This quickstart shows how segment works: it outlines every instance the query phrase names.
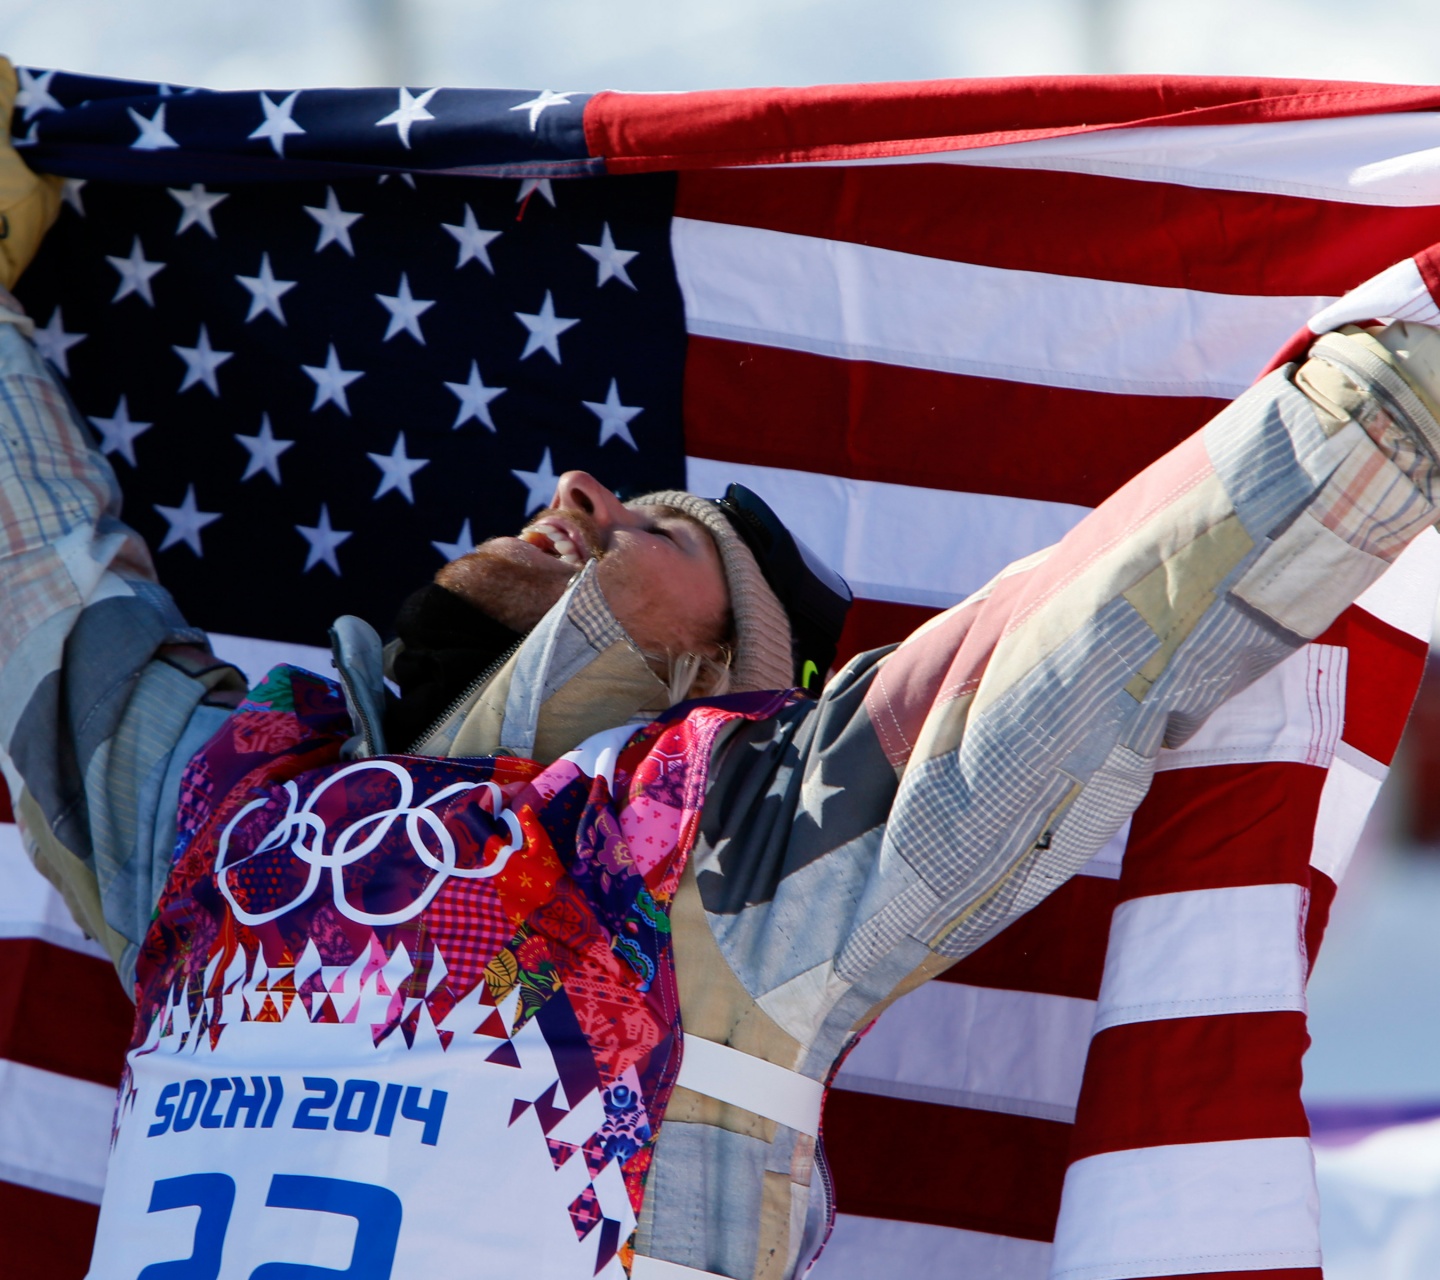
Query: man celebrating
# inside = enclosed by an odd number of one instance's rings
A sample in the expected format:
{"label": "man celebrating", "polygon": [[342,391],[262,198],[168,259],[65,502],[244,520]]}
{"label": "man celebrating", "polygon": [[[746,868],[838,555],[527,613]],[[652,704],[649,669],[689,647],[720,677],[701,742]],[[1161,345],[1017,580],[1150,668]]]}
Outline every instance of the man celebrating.
{"label": "man celebrating", "polygon": [[[884,1004],[964,956],[1078,870],[1144,797],[1160,747],[1182,743],[1222,701],[1322,631],[1440,512],[1434,333],[1403,324],[1326,336],[1099,507],[1056,547],[1017,565],[894,650],[860,656],[823,686],[846,596],[755,496],[735,486],[720,502],[672,491],[625,503],[585,473],[562,476],[550,508],[521,531],[449,564],[405,606],[388,656],[365,624],[341,618],[332,633],[340,682],[281,667],[247,691],[157,585],[146,548],[119,520],[115,479],[26,337],[27,319],[6,293],[0,327],[0,477],[5,535],[0,564],[0,748],[30,852],[110,952],[138,1003],[92,1277],[545,1276],[790,1277],[822,1244],[833,1207],[818,1138],[824,1083]],[[55,194],[3,156],[8,287],[53,211]],[[402,692],[387,702],[386,660]]]}

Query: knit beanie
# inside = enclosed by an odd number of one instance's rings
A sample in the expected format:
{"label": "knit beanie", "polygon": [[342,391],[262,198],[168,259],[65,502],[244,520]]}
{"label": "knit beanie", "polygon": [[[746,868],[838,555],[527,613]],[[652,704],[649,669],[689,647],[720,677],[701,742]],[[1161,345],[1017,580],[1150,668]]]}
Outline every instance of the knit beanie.
{"label": "knit beanie", "polygon": [[658,505],[670,507],[697,521],[709,532],[717,548],[729,590],[736,641],[731,670],[730,690],[736,692],[790,688],[795,682],[791,631],[786,611],[766,581],[754,557],[730,523],[723,510],[712,501],[684,491],[657,491],[626,502],[627,507]]}

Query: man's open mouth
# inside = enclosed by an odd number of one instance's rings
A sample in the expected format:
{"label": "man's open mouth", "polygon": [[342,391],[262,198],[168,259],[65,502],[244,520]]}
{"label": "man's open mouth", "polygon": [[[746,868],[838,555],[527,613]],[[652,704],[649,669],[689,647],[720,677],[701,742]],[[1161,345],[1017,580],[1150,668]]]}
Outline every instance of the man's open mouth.
{"label": "man's open mouth", "polygon": [[582,568],[587,561],[596,557],[579,532],[560,520],[544,518],[525,528],[519,535],[520,540],[536,547],[547,554],[577,569]]}

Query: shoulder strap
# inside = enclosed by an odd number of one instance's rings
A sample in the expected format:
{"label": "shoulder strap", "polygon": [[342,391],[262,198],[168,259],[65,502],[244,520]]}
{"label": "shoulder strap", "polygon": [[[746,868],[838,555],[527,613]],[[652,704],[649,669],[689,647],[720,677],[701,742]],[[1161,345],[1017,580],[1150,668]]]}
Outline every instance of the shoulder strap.
{"label": "shoulder strap", "polygon": [[734,1048],[687,1034],[682,1041],[682,1061],[676,1084],[755,1113],[811,1136],[818,1136],[824,1085],[806,1076]]}

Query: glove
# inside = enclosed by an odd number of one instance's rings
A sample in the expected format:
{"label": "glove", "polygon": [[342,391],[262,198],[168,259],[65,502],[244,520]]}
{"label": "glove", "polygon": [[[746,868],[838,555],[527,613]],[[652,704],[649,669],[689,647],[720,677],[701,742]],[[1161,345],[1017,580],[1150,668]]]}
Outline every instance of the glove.
{"label": "glove", "polygon": [[45,233],[57,217],[60,205],[62,183],[58,177],[35,175],[10,143],[11,118],[18,89],[17,76],[9,60],[0,55],[0,285],[10,290],[34,256]]}

